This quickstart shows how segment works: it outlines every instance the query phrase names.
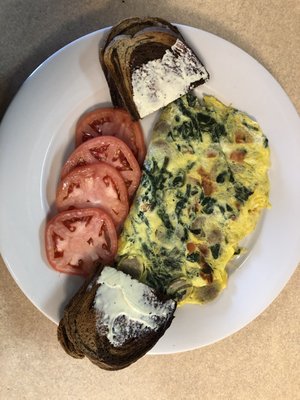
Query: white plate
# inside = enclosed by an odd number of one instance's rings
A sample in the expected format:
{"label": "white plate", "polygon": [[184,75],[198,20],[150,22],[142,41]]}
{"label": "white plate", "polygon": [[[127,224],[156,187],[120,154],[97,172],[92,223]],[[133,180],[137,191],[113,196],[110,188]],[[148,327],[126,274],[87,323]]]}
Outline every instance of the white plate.
{"label": "white plate", "polygon": [[[0,234],[1,252],[12,275],[24,293],[48,318],[57,323],[62,313],[63,307],[81,283],[81,278],[67,276],[54,272],[46,263],[43,245],[43,235],[46,216],[53,210],[53,204],[60,168],[73,147],[75,122],[82,113],[97,104],[110,104],[110,98],[108,88],[99,64],[98,55],[99,42],[103,39],[106,30],[100,30],[79,39],[60,50],[47,60],[26,80],[7,111],[0,128]],[[280,292],[297,266],[300,250],[300,186],[299,182],[300,160],[300,124],[296,111],[283,90],[270,74],[256,61],[239,48],[209,33],[186,26],[179,26],[186,39],[198,53],[211,75],[209,82],[201,88],[202,92],[216,95],[219,99],[255,116],[269,139],[272,154],[272,166],[270,172],[272,209],[267,211],[255,245],[243,268],[239,269],[230,277],[228,288],[213,302],[204,306],[186,306],[177,310],[175,320],[170,328],[150,353],[155,354],[178,352],[200,347],[217,341],[242,328],[262,312]],[[148,135],[155,115],[143,120],[144,131]]]}

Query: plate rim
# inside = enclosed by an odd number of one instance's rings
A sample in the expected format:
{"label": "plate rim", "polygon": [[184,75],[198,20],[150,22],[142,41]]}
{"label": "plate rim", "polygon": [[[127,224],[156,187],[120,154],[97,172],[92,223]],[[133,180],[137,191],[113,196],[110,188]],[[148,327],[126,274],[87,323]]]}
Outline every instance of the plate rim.
{"label": "plate rim", "polygon": [[[50,62],[57,57],[58,54],[63,53],[66,49],[71,47],[84,40],[88,40],[92,37],[100,34],[104,35],[111,27],[109,26],[86,34],[77,38],[56,51],[52,54],[33,70],[27,78],[26,78],[13,98],[5,112],[0,124],[0,134],[2,130],[3,122],[5,122],[6,118],[14,104],[15,100],[28,82],[36,76],[37,71],[47,67]],[[272,78],[274,82],[281,91],[281,95],[283,95],[296,114],[297,116],[297,109],[281,85],[262,63],[257,60],[251,55],[235,44],[213,33],[204,30],[200,28],[196,28],[188,25],[174,23],[177,27],[189,30],[194,30],[202,32],[235,47],[236,49],[252,59],[256,63]],[[211,343],[205,343],[205,344],[172,351],[161,352],[157,353],[151,351],[147,354],[168,354],[189,351],[209,345],[224,339],[242,329],[249,324],[268,308],[270,305],[278,296],[284,288],[294,273],[297,268],[297,264],[295,267],[282,283],[281,288],[276,294],[256,315],[243,325],[216,340],[212,340]],[[39,306],[25,289],[19,279],[7,256],[5,251],[2,246],[2,240],[1,229],[0,232],[0,249],[3,260],[8,270],[16,283],[26,297],[30,300],[33,305],[49,319],[56,324],[56,321]]]}

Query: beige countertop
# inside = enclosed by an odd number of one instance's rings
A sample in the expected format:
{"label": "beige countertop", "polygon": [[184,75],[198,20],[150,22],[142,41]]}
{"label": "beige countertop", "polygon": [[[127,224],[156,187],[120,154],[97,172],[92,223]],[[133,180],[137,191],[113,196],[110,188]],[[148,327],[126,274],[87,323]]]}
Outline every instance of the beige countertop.
{"label": "beige countertop", "polygon": [[[232,399],[274,400],[300,399],[300,329],[299,325],[300,315],[300,272],[298,268],[280,295],[263,313],[245,328],[224,340],[204,348],[180,354],[157,356],[146,356],[127,369],[117,372],[108,372],[98,369],[86,360],[76,360],[66,355],[56,340],[56,326],[38,311],[22,293],[10,275],[1,258],[0,270],[0,399],[139,399],[199,399],[203,400]],[[85,34],[112,24],[124,17],[149,15],[162,17],[174,22],[190,25],[216,34],[236,44],[263,64],[281,84],[299,112],[300,108],[300,3],[296,0],[254,0],[250,2],[241,0],[157,1],[121,0],[116,1],[98,0],[83,1],[33,0],[22,1],[0,0],[0,119],[24,79],[43,61],[55,51],[71,41]]]}

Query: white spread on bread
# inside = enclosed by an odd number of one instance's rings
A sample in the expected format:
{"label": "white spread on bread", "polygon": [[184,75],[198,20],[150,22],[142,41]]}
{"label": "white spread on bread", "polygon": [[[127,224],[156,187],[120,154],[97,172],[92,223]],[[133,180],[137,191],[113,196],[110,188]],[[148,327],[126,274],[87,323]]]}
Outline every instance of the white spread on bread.
{"label": "white spread on bread", "polygon": [[186,46],[181,40],[177,39],[175,43],[171,48],[167,50],[162,58],[149,61],[133,71],[132,76],[133,99],[137,108],[141,118],[165,106],[185,94],[190,90],[192,84],[202,79],[204,81],[208,79],[208,73],[204,67],[189,47]]}
{"label": "white spread on bread", "polygon": [[122,346],[128,340],[140,336],[143,332],[156,331],[169,316],[173,308],[174,302],[171,300],[164,302],[159,301],[156,296],[150,288],[134,279],[129,275],[110,267],[105,267],[101,273],[97,281],[98,286],[94,302],[94,307],[97,313],[97,328],[101,330],[101,334],[105,333],[111,344],[116,347]]}

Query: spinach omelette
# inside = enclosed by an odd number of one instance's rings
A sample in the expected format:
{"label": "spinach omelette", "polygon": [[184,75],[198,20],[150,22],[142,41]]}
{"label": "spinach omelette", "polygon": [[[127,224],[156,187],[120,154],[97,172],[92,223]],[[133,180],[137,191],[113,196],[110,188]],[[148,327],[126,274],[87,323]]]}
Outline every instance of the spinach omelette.
{"label": "spinach omelette", "polygon": [[254,229],[263,209],[269,206],[269,185],[268,172],[270,157],[268,141],[257,123],[246,114],[222,103],[212,96],[204,96],[201,101],[192,94],[188,94],[167,106],[162,112],[154,130],[143,169],[141,183],[120,237],[116,266],[160,292],[172,297],[180,303],[203,303],[212,299],[227,285],[227,265],[241,250],[238,243]]}

